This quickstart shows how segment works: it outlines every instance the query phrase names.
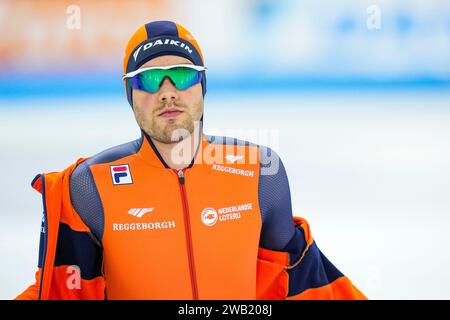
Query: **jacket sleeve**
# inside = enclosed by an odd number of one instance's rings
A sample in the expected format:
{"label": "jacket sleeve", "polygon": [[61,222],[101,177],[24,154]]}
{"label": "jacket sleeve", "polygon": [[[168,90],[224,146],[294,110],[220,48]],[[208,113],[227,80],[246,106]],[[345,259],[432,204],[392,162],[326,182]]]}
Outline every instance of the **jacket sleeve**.
{"label": "jacket sleeve", "polygon": [[302,218],[294,216],[294,221],[296,228],[296,234],[288,245],[287,251],[277,251],[259,247],[257,269],[257,299],[271,300],[269,299],[298,300],[366,300],[367,298],[358,288],[329,261],[319,249],[311,235],[308,222]]}
{"label": "jacket sleeve", "polygon": [[42,300],[81,299],[105,299],[105,283],[103,273],[103,248],[96,238],[94,233],[82,220],[72,204],[69,187],[71,174],[74,170],[84,159],[80,158],[77,162],[61,172],[53,172],[39,175],[32,181],[32,187],[42,193],[44,209],[44,218],[42,222],[38,269],[36,276],[36,282],[15,298],[17,299],[38,299]]}
{"label": "jacket sleeve", "polygon": [[261,168],[260,172],[258,196],[262,219],[262,226],[259,246],[257,266],[257,299],[285,299],[289,300],[308,299],[367,299],[364,295],[331,263],[319,249],[311,235],[309,224],[305,219],[292,215],[290,192],[287,174],[280,158],[274,151],[268,148],[262,147],[260,153]]}

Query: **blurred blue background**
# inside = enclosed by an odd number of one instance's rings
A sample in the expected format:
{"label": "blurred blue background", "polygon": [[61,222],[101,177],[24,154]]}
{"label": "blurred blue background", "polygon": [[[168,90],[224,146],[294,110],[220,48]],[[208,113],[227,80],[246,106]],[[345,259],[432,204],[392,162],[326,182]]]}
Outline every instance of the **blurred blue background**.
{"label": "blurred blue background", "polygon": [[[231,90],[283,90],[339,87],[418,87],[448,88],[450,79],[450,29],[449,2],[444,0],[420,1],[309,1],[287,0],[207,1],[136,1],[132,3],[121,1],[106,5],[103,1],[77,1],[79,10],[71,9],[71,1],[18,1],[2,0],[0,10],[2,43],[0,52],[2,72],[0,90],[1,96],[15,97],[19,95],[121,94],[122,55],[128,38],[141,24],[154,19],[173,19],[188,27],[200,43],[209,69],[209,87],[212,92]],[[79,16],[79,25],[73,22]]]}
{"label": "blurred blue background", "polygon": [[370,299],[450,299],[450,236],[447,232],[450,222],[450,2],[442,0],[384,1],[346,0],[337,1],[263,0],[211,0],[99,1],[1,0],[0,5],[0,140],[1,160],[4,171],[0,184],[0,214],[2,229],[0,245],[0,298],[10,299],[32,282],[37,260],[42,199],[28,184],[37,173],[62,170],[80,157],[92,155],[104,149],[136,138],[139,131],[125,96],[121,79],[123,54],[129,37],[140,26],[152,20],[174,20],[187,28],[199,42],[208,68],[208,91],[205,102],[205,132],[227,134],[249,139],[245,131],[276,130],[279,140],[256,141],[271,146],[281,155],[289,176],[294,214],[308,218],[319,247]]}

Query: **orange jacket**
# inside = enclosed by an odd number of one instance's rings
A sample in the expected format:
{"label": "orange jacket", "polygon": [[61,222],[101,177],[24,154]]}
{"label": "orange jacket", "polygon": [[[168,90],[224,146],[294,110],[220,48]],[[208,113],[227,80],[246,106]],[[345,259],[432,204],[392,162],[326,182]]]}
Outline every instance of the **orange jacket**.
{"label": "orange jacket", "polygon": [[[149,138],[144,133],[140,139],[105,151],[91,158],[81,158],[63,171],[40,174],[33,181],[31,185],[43,195],[44,216],[41,236],[39,265],[35,283],[19,295],[17,299],[290,299],[367,299],[322,253],[312,238],[309,226],[305,219],[290,215],[295,234],[283,251],[261,247],[262,208],[259,190],[262,179],[261,146],[201,135],[201,144],[191,165],[178,172],[167,167]],[[256,162],[248,158],[256,154]],[[220,152],[225,145],[227,152]]]}

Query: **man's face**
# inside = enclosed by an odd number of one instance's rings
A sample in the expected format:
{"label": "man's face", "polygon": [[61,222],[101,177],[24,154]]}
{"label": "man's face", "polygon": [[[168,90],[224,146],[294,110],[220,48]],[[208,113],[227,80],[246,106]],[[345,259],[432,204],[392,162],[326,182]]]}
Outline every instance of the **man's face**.
{"label": "man's face", "polygon": [[[172,133],[177,129],[186,129],[191,135],[194,131],[194,123],[199,121],[203,112],[204,107],[201,82],[185,90],[178,90],[167,77],[162,83],[158,91],[154,93],[150,93],[136,89],[132,90],[133,109],[138,125],[152,138],[163,143],[175,143],[186,137],[182,135],[177,141],[172,141]],[[154,58],[140,67],[142,68],[147,67],[166,66],[178,64],[193,64],[188,59],[178,56],[168,55]]]}

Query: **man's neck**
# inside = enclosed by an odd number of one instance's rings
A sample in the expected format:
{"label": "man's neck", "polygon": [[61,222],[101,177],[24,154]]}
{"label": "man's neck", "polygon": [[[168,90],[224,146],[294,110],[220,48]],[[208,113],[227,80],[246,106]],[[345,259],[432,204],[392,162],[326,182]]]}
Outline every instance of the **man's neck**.
{"label": "man's neck", "polygon": [[169,144],[158,141],[150,137],[154,145],[165,162],[171,169],[179,170],[189,166],[196,153],[198,147],[201,140],[198,130],[194,130],[194,132],[180,141],[176,143],[171,143]]}

